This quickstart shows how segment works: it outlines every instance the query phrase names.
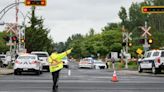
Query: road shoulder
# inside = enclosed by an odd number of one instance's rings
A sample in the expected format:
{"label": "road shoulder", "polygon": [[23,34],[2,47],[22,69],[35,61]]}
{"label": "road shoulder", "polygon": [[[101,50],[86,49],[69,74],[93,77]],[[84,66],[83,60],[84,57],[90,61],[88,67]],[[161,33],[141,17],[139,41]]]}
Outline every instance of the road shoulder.
{"label": "road shoulder", "polygon": [[13,74],[14,70],[13,69],[1,68],[0,69],[0,75],[6,75]]}

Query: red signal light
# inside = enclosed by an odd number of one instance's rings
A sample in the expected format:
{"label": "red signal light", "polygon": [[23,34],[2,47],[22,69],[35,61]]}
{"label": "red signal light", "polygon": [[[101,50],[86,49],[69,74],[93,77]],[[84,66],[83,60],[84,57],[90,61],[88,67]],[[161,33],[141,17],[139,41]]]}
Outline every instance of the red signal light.
{"label": "red signal light", "polygon": [[146,8],[144,8],[143,11],[146,12],[149,10]]}
{"label": "red signal light", "polygon": [[13,41],[16,41],[17,39],[16,35],[15,37],[14,35],[12,38]]}

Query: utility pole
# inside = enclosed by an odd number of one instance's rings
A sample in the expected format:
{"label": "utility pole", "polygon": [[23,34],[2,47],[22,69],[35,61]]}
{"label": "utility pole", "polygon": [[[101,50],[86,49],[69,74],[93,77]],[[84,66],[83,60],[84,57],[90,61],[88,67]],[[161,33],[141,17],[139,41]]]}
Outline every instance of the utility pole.
{"label": "utility pole", "polygon": [[[17,38],[18,36],[18,45],[16,42],[15,51],[18,52],[19,52],[20,44],[20,31],[18,25],[18,14],[19,10],[18,5],[19,0],[15,0],[16,6],[15,5],[16,17],[16,32],[18,33]],[[14,54],[16,54],[15,52]]]}

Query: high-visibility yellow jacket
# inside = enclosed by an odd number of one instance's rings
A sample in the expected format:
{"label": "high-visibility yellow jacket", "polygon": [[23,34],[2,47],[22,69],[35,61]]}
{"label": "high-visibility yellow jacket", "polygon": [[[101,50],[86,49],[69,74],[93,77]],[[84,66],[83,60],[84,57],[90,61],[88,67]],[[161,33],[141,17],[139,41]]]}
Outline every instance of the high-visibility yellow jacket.
{"label": "high-visibility yellow jacket", "polygon": [[49,65],[50,72],[54,72],[59,70],[63,68],[63,64],[62,59],[68,55],[69,54],[70,54],[72,49],[70,49],[62,53],[57,53],[55,52],[51,54],[48,58],[48,59],[50,66]]}

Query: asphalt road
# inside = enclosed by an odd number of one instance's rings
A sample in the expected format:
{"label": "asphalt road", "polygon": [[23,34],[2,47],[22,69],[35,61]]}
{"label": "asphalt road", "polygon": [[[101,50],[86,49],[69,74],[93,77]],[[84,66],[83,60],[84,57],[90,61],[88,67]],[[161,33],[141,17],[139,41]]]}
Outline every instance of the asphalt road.
{"label": "asphalt road", "polygon": [[[64,69],[61,71],[59,83],[59,91],[57,92],[164,92],[164,77],[154,76],[141,76],[137,74],[127,74],[120,72],[122,71],[117,72],[117,77],[118,75],[119,82],[114,82],[116,83],[111,82],[113,71],[111,70],[105,70],[85,69],[81,69],[71,68],[71,74],[69,77],[68,73],[68,69]],[[51,74],[47,72],[44,72],[41,76],[31,74],[17,75],[18,76],[12,75],[6,75],[0,76],[0,92],[52,92],[52,85]]]}

